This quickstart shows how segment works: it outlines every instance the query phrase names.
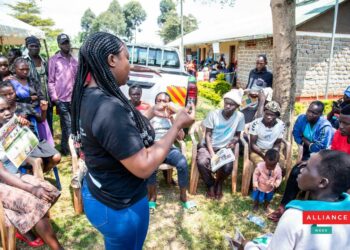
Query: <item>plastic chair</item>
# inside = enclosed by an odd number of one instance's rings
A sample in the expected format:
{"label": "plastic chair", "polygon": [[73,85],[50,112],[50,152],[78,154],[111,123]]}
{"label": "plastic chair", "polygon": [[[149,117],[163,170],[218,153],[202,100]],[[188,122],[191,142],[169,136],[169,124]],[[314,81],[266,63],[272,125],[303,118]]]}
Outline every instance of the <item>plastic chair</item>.
{"label": "plastic chair", "polygon": [[[194,123],[190,129],[189,133],[191,137],[192,143],[192,160],[191,165],[190,184],[190,188],[189,190],[190,194],[196,194],[198,184],[199,176],[199,172],[197,166],[196,157],[197,159],[197,147],[199,142],[201,142],[204,137],[205,131],[204,127],[202,125],[202,121],[198,121]],[[239,144],[237,143],[234,150],[235,159],[237,159],[233,162],[232,179],[231,185],[232,189],[232,192],[236,194],[237,186],[238,162],[239,160]],[[197,135],[198,139],[197,141],[196,137]]]}
{"label": "plastic chair", "polygon": [[3,250],[15,250],[16,248],[16,241],[15,234],[16,230],[14,226],[12,225],[8,227],[6,226],[5,221],[5,213],[2,202],[0,199],[0,227],[2,246]]}

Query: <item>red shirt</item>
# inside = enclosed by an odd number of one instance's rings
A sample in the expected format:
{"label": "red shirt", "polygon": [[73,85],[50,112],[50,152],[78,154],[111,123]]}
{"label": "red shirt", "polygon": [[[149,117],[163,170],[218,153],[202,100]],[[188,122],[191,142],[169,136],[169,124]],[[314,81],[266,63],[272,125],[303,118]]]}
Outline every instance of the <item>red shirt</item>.
{"label": "red shirt", "polygon": [[148,110],[151,106],[151,105],[142,101],[141,102],[138,106],[135,107],[135,108],[140,111],[144,111]]}
{"label": "red shirt", "polygon": [[350,145],[348,142],[348,136],[342,136],[339,130],[337,130],[334,135],[332,142],[331,147],[332,150],[336,150],[344,152],[348,154],[350,154]]}

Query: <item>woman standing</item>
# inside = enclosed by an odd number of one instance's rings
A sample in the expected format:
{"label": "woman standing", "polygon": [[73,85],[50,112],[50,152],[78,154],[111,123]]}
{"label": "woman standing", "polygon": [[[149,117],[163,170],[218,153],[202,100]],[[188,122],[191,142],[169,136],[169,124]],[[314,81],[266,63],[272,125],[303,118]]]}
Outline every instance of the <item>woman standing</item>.
{"label": "woman standing", "polygon": [[101,31],[90,36],[80,49],[78,73],[73,93],[72,108],[72,130],[76,141],[81,142],[88,171],[84,181],[82,192],[85,212],[92,225],[103,234],[106,249],[141,249],[147,233],[149,220],[149,214],[147,198],[146,180],[164,160],[180,129],[191,125],[194,121],[195,114],[193,105],[191,115],[188,109],[179,111],[172,127],[161,140],[154,142],[154,133],[147,119],[153,118],[156,108],[167,107],[159,105],[152,109],[143,116],[133,106],[122,93],[119,87],[127,83],[130,68],[128,51],[124,43],[116,36]]}

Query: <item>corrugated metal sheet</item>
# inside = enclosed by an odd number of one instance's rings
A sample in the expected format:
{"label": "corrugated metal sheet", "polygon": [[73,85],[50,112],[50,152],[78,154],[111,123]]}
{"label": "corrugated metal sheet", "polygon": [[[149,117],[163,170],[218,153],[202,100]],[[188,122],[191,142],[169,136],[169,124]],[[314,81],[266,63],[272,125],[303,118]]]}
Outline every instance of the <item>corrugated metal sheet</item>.
{"label": "corrugated metal sheet", "polygon": [[[220,16],[220,10],[214,11],[211,14],[215,16],[218,20],[206,25],[200,25],[200,28],[184,36],[184,45],[191,45],[233,40],[247,40],[267,37],[272,36],[272,17],[270,5],[270,0],[236,0],[235,6],[229,17],[224,17]],[[299,25],[321,14],[335,5],[335,0],[319,0],[317,1],[298,6],[296,9],[296,25]],[[180,46],[180,38],[167,44],[167,46]],[[348,0],[340,0],[339,2],[341,3]]]}

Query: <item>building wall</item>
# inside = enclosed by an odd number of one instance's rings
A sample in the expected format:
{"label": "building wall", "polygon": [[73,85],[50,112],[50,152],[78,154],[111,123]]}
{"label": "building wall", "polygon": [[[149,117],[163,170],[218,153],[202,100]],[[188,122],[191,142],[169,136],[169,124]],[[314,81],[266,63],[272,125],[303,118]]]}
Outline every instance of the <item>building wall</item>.
{"label": "building wall", "polygon": [[260,54],[266,54],[268,62],[268,69],[272,71],[272,52],[273,48],[272,45],[272,41],[271,37],[266,39],[262,39],[249,41],[240,41],[238,45],[237,52],[237,58],[238,62],[237,73],[238,74],[237,83],[240,86],[244,88],[247,84],[249,72],[255,67],[257,56]]}
{"label": "building wall", "polygon": [[[297,89],[296,96],[306,98],[306,97],[321,98],[324,96],[326,86],[327,78],[328,63],[330,52],[331,37],[302,36],[297,35],[297,74],[296,79]],[[271,39],[260,39],[252,41],[243,41],[239,42],[237,54],[238,56],[238,85],[242,87],[246,86],[250,70],[254,68],[257,54],[266,54],[268,61],[268,69],[272,71],[273,66],[272,55],[272,51],[273,47]],[[335,41],[333,66],[330,75],[329,96],[337,96],[341,95],[346,87],[350,85],[350,38],[336,38]]]}
{"label": "building wall", "polygon": [[[297,96],[301,96],[306,97],[310,96],[316,98],[324,95],[326,86],[328,69],[328,63],[330,52],[331,37],[299,36],[298,35],[297,40]],[[350,38],[335,38],[334,55],[334,59],[330,76],[329,95],[341,95],[346,87],[350,84]]]}

